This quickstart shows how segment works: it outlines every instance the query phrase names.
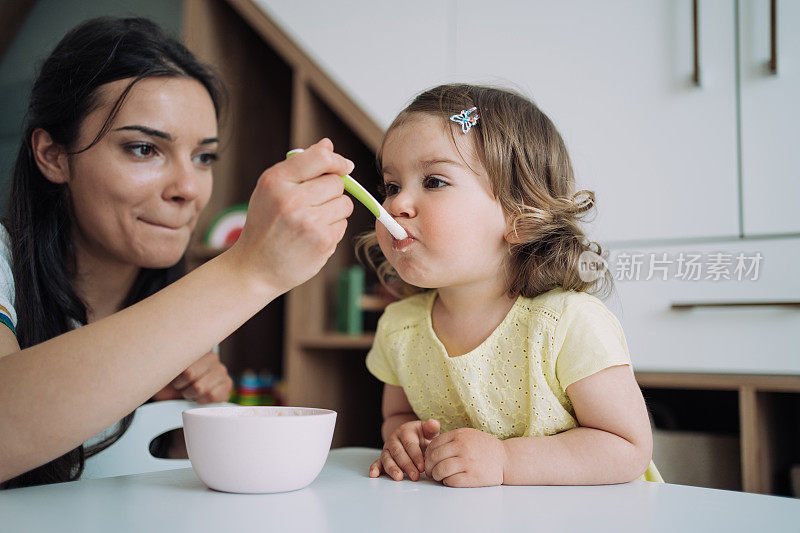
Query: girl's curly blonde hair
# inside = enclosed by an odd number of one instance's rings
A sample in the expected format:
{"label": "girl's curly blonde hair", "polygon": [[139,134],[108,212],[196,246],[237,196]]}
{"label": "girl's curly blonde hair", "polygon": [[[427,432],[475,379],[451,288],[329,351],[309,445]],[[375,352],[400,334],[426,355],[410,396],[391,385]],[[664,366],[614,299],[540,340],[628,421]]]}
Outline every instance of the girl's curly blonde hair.
{"label": "girl's curly blonde hair", "polygon": [[[556,287],[572,290],[590,292],[604,297],[613,289],[613,280],[607,268],[595,281],[584,281],[579,274],[579,256],[588,250],[602,256],[601,245],[587,240],[580,225],[586,214],[595,206],[594,192],[585,190],[575,192],[573,169],[563,140],[552,122],[532,101],[510,90],[463,84],[446,84],[423,92],[395,118],[383,138],[384,143],[389,133],[418,113],[439,117],[453,136],[457,126],[449,117],[476,106],[480,118],[467,135],[474,140],[476,154],[489,176],[493,193],[511,224],[512,230],[507,237],[510,255],[507,262],[508,289],[511,294],[534,297]],[[407,296],[423,290],[403,282],[381,252],[374,231],[360,236],[356,243],[357,256],[373,268],[384,285],[395,294]],[[383,143],[377,154],[378,168],[382,168],[381,157]]]}

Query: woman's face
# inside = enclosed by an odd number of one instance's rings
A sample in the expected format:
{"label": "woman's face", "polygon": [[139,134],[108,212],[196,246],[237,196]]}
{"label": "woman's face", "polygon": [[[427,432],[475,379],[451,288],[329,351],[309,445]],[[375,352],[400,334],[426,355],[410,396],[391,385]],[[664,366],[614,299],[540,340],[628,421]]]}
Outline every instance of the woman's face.
{"label": "woman's face", "polygon": [[[88,256],[99,263],[114,262],[149,268],[163,268],[175,264],[184,254],[199,214],[209,200],[212,188],[212,167],[218,148],[215,108],[207,90],[195,79],[159,77],[143,79],[134,85],[106,134],[95,146],[70,158],[68,182],[74,218],[73,239],[79,258]],[[100,130],[113,104],[131,80],[126,78],[100,87],[99,106],[86,117],[81,125],[78,142],[70,150],[77,151],[89,145]]]}

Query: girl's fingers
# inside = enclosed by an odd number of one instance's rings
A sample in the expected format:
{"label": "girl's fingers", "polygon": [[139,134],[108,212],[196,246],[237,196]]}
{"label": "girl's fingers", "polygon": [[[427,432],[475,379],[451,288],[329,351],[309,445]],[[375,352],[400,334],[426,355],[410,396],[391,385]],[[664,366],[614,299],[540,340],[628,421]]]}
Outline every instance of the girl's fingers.
{"label": "girl's fingers", "polygon": [[377,459],[370,467],[369,472],[369,476],[373,478],[379,477],[382,471],[382,464],[380,459]]}
{"label": "girl's fingers", "polygon": [[405,435],[400,437],[401,443],[407,454],[413,462],[419,472],[423,472],[425,470],[423,453],[418,439],[414,437]]}
{"label": "girl's fingers", "polygon": [[452,441],[454,439],[454,435],[450,432],[446,432],[439,435],[433,438],[428,445],[426,449],[426,457],[434,450],[440,446]]}
{"label": "girl's fingers", "polygon": [[421,426],[424,438],[429,440],[435,438],[438,434],[440,430],[440,424],[438,420],[434,419],[429,419],[423,422]]}
{"label": "girl's fingers", "polygon": [[[403,444],[399,439],[393,439],[387,443],[386,448],[391,454],[393,460],[408,476],[413,481],[418,480],[420,473],[412,460],[408,454]],[[402,474],[400,478],[402,480]]]}
{"label": "girl's fingers", "polygon": [[465,471],[461,464],[462,462],[456,457],[450,457],[438,463],[433,467],[430,475],[434,480],[439,481]]}
{"label": "girl's fingers", "polygon": [[395,480],[399,481],[403,479],[403,472],[398,466],[388,449],[383,449],[381,456],[381,461],[384,471],[391,477]]}
{"label": "girl's fingers", "polygon": [[460,472],[444,478],[442,482],[445,486],[452,487],[469,487],[473,486],[470,482],[469,475],[465,472]]}
{"label": "girl's fingers", "polygon": [[426,452],[425,462],[426,466],[426,472],[430,478],[432,475],[432,469],[438,464],[452,457],[458,456],[457,449],[451,441]]}

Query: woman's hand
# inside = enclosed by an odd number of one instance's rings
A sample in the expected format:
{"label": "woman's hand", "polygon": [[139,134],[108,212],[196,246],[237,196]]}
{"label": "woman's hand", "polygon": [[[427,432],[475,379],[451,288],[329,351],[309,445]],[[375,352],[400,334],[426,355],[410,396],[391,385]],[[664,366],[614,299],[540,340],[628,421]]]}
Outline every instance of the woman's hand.
{"label": "woman's hand", "polygon": [[350,173],[354,167],[352,162],[333,152],[333,144],[329,139],[323,140],[284,161],[278,163],[268,169],[260,176],[250,200],[246,224],[239,239],[229,251],[248,275],[283,293],[308,280],[318,272],[329,258],[344,235],[353,204],[349,197],[343,195],[343,183],[339,176]]}
{"label": "woman's hand", "polygon": [[379,477],[381,472],[385,472],[397,481],[402,480],[405,474],[413,481],[418,481],[421,472],[425,471],[425,463],[423,455],[431,440],[439,433],[440,423],[434,419],[430,419],[424,422],[417,420],[404,423],[395,430],[386,441],[380,458],[371,465],[369,473],[370,477]]}
{"label": "woman's hand", "polygon": [[181,398],[195,401],[200,404],[223,402],[228,400],[233,389],[233,383],[224,364],[219,360],[219,356],[214,352],[208,352],[180,374],[174,380],[153,396],[153,400],[158,401]]}
{"label": "woman's hand", "polygon": [[452,487],[474,487],[499,485],[503,484],[505,466],[508,460],[508,456],[504,443],[495,437],[479,430],[468,428],[460,428],[440,435],[432,440],[425,453],[425,465],[427,475],[435,480]]}

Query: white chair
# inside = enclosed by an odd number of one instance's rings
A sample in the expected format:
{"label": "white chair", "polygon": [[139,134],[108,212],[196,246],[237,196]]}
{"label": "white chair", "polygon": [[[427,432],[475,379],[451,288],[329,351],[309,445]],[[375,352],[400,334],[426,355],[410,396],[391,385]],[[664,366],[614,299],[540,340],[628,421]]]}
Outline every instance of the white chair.
{"label": "white chair", "polygon": [[[184,410],[201,406],[196,403],[184,400],[168,400],[145,404],[138,408],[131,424],[119,440],[104,450],[86,460],[84,470],[81,479],[92,479],[191,467],[189,459],[165,459],[152,456],[149,449],[151,441],[156,437],[168,431],[183,427],[182,414]],[[234,405],[223,403],[211,405]]]}

